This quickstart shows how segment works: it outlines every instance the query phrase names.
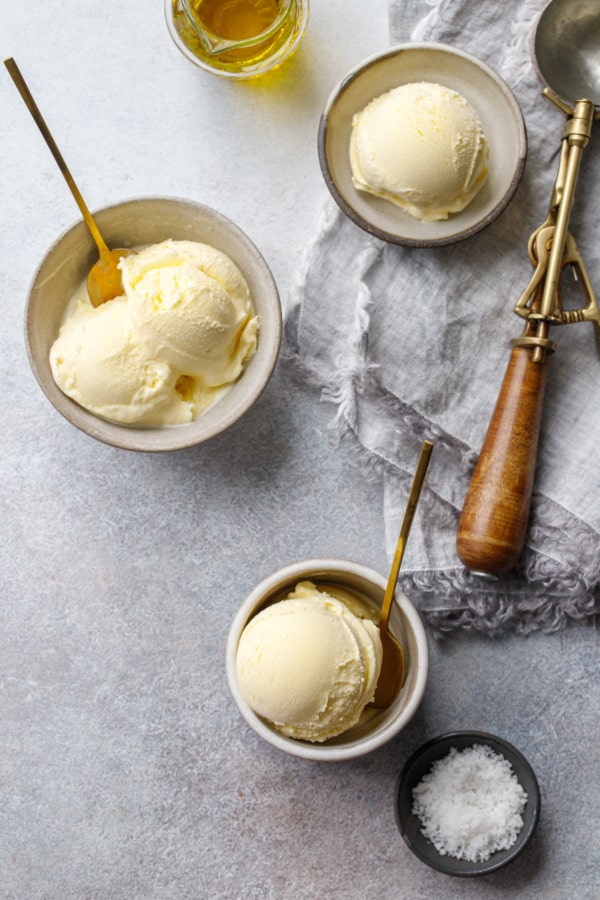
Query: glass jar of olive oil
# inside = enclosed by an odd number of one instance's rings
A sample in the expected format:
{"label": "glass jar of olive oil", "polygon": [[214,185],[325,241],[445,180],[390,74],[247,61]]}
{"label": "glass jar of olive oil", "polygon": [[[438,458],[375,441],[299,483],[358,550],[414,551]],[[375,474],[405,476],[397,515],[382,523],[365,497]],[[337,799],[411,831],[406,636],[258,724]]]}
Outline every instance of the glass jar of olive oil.
{"label": "glass jar of olive oil", "polygon": [[170,33],[176,44],[188,59],[197,65],[216,74],[232,78],[251,78],[275,68],[294,51],[307,25],[309,0],[165,0],[165,12]]}

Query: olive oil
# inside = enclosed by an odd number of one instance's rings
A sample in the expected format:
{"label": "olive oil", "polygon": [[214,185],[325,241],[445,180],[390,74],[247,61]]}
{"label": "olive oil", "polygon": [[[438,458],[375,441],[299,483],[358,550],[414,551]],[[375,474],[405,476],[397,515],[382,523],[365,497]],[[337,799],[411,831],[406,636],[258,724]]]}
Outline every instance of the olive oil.
{"label": "olive oil", "polygon": [[189,5],[190,11],[200,26],[211,32],[220,39],[235,41],[240,41],[255,37],[268,29],[275,22],[281,11],[281,3],[276,0],[190,0]]}
{"label": "olive oil", "polygon": [[246,78],[261,74],[279,64],[292,53],[305,29],[308,17],[308,0],[173,0],[173,25],[176,41],[181,41],[200,65],[222,75]]}

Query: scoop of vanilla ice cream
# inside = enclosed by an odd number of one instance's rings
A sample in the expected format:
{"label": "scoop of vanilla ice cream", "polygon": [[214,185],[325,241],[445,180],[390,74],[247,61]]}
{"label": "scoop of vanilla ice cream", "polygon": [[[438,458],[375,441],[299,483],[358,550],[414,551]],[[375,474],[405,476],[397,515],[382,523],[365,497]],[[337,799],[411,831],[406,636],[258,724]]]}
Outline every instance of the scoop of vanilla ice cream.
{"label": "scoop of vanilla ice cream", "polygon": [[115,422],[148,426],[174,425],[189,422],[215,403],[237,379],[257,347],[258,322],[245,279],[231,259],[213,247],[189,241],[165,241],[120,260],[125,295],[93,308],[83,283],[68,305],[63,325],[49,355],[54,380],[62,391],[91,412]]}
{"label": "scoop of vanilla ice cream", "polygon": [[411,215],[422,220],[441,220],[465,208],[479,191],[486,179],[489,153],[487,141],[475,110],[460,93],[439,84],[427,82],[416,82],[402,85],[376,98],[353,117],[350,145],[350,157],[353,184],[357,188],[395,203]]}
{"label": "scoop of vanilla ice cream", "polygon": [[50,363],[54,379],[63,392],[90,411],[104,418],[125,423],[156,424],[178,424],[192,419],[189,404],[185,404],[175,389],[176,375],[166,363],[146,354],[131,329],[125,299],[119,298],[95,308],[88,304],[80,303],[72,316],[65,321],[50,351]]}
{"label": "scoop of vanilla ice cream", "polygon": [[365,707],[373,698],[381,667],[382,647],[378,628],[370,619],[360,617],[349,609],[345,602],[318,588],[311,582],[301,582],[286,599],[265,608],[249,621],[242,633],[238,646],[236,664],[239,686],[251,708],[274,725],[284,735],[312,742],[320,742],[346,731],[358,722]]}
{"label": "scoop of vanilla ice cream", "polygon": [[136,255],[123,258],[120,264],[132,324],[149,353],[164,360],[179,373],[199,379],[204,387],[215,387],[235,381],[255,349],[257,340],[257,319],[253,311],[248,287],[238,268],[229,257],[211,246],[189,241],[167,241],[147,248]]}

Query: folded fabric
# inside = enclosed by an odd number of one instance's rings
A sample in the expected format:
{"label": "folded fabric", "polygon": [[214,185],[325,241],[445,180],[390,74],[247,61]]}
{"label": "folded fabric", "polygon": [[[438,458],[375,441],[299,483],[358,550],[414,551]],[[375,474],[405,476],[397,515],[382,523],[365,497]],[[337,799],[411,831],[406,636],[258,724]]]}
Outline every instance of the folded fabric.
{"label": "folded fabric", "polygon": [[[387,551],[391,559],[422,439],[434,440],[434,454],[407,549],[401,583],[434,629],[474,628],[485,632],[552,630],[596,614],[600,605],[600,357],[593,324],[585,323],[552,329],[558,347],[550,362],[532,509],[525,547],[517,569],[494,582],[467,571],[456,556],[456,527],[470,478],[493,409],[510,352],[510,340],[521,333],[523,323],[511,311],[533,273],[527,254],[528,237],[545,219],[556,174],[564,116],[545,99],[530,56],[532,37],[543,0],[512,0],[474,5],[467,0],[393,0],[390,5],[391,43],[442,42],[470,52],[493,67],[511,87],[523,110],[528,134],[528,155],[524,178],[512,202],[496,222],[468,241],[435,249],[415,249],[388,244],[368,235],[343,216],[332,200],[326,204],[318,236],[309,248],[285,326],[284,355],[297,373],[321,391],[322,398],[337,405],[332,425],[338,435],[353,440],[361,467],[383,480]],[[578,243],[593,284],[600,284],[600,224],[597,213],[600,184],[600,135],[597,128],[583,159],[570,228]]]}

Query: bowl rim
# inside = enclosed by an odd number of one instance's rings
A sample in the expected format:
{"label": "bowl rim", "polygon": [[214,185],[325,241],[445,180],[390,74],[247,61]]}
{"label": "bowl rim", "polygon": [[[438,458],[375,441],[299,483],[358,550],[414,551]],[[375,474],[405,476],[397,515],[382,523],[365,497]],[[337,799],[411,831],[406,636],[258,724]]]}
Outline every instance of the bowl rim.
{"label": "bowl rim", "polygon": [[[444,733],[432,738],[421,745],[410,755],[398,775],[394,793],[394,811],[396,823],[404,841],[416,857],[435,870],[456,877],[471,877],[490,874],[503,868],[519,856],[532,840],[539,822],[541,803],[541,795],[538,781],[532,766],[522,752],[507,740],[489,732],[477,730],[459,730]],[[449,865],[446,861],[449,857],[442,856],[429,841],[426,852],[412,840],[407,818],[404,814],[405,805],[404,800],[408,801],[408,793],[430,768],[434,761],[445,757],[449,751],[458,741],[461,746],[457,749],[462,750],[478,743],[487,745],[508,759],[518,780],[527,791],[528,797],[527,804],[530,810],[522,828],[512,846],[506,850],[498,851],[485,861],[473,862],[451,858],[454,862]],[[414,769],[433,749],[437,753],[428,760],[426,768],[415,776]],[[521,780],[515,768],[515,761],[526,776],[526,786]],[[458,871],[457,864],[461,867]]]}
{"label": "bowl rim", "polygon": [[[526,162],[528,144],[526,126],[521,108],[508,83],[488,64],[467,51],[439,42],[413,42],[398,44],[368,57],[348,72],[330,93],[320,117],[317,140],[319,163],[325,183],[334,200],[346,216],[368,234],[392,244],[417,248],[430,248],[450,245],[468,239],[491,225],[509,205],[522,179]],[[342,94],[371,67],[401,54],[422,52],[433,51],[461,58],[481,70],[496,86],[512,109],[518,133],[518,161],[506,191],[490,211],[477,222],[462,230],[437,238],[421,238],[398,235],[388,231],[363,217],[343,196],[331,171],[327,151],[327,140],[330,123],[330,115]]]}
{"label": "bowl rim", "polygon": [[335,558],[316,558],[300,561],[284,566],[262,580],[246,597],[235,614],[229,630],[226,647],[226,673],[230,691],[241,715],[256,734],[274,747],[287,753],[308,760],[332,762],[349,760],[366,754],[382,746],[398,734],[410,721],[419,707],[425,691],[429,667],[429,652],[425,628],[417,610],[405,593],[398,586],[395,593],[394,602],[404,617],[413,635],[417,649],[418,664],[415,673],[415,682],[410,698],[400,712],[374,734],[360,738],[347,745],[310,743],[287,737],[275,731],[250,709],[242,693],[237,680],[235,660],[238,643],[242,631],[260,600],[284,581],[290,581],[322,570],[359,576],[385,592],[387,580],[379,572],[365,565],[348,560]]}
{"label": "bowl rim", "polygon": [[282,335],[282,312],[279,291],[272,272],[262,253],[252,239],[230,218],[214,208],[193,199],[170,195],[135,195],[92,210],[93,217],[99,219],[124,206],[160,205],[191,208],[206,216],[207,220],[217,223],[231,234],[240,245],[244,247],[256,262],[269,288],[269,323],[270,339],[253,358],[260,362],[255,388],[244,401],[205,428],[202,415],[191,422],[174,426],[139,428],[103,419],[78,404],[62,393],[32,348],[31,335],[35,318],[34,289],[50,254],[75,231],[88,232],[82,217],[73,221],[63,229],[47,248],[36,267],[28,285],[24,313],[24,335],[26,351],[30,367],[38,384],[54,409],[81,432],[107,445],[133,452],[165,452],[183,449],[198,445],[224,432],[250,410],[267,385],[278,361]]}

